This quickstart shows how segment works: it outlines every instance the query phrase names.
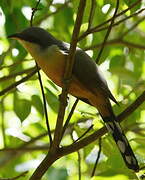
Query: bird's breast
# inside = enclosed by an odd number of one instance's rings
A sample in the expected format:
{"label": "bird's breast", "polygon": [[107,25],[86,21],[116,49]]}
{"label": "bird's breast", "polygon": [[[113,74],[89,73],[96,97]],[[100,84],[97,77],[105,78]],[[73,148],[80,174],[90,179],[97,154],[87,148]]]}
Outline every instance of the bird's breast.
{"label": "bird's breast", "polygon": [[[56,84],[61,87],[62,87],[62,82],[64,74],[66,61],[67,59],[67,54],[60,50],[59,49],[56,45],[52,45],[52,46],[46,49],[41,49],[38,45],[31,43],[23,41],[20,42],[24,45],[24,46],[30,53],[33,58],[35,59],[39,66],[48,77]],[[75,75],[72,75],[72,79],[69,88],[69,93],[77,97],[88,98],[86,97],[92,96],[92,93],[79,81]]]}
{"label": "bird's breast", "polygon": [[54,81],[58,86],[62,86],[62,80],[64,73],[65,64],[67,56],[56,47],[52,47],[48,49],[42,53],[39,54],[39,56],[36,56],[35,59],[40,67],[50,79]]}

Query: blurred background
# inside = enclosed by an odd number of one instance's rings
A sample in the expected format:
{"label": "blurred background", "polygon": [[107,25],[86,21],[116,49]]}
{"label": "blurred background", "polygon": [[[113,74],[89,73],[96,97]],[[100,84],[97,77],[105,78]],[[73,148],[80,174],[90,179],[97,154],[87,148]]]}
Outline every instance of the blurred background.
{"label": "blurred background", "polygon": [[[49,146],[49,140],[46,127],[41,92],[37,74],[32,76],[20,83],[23,78],[30,75],[35,70],[35,62],[32,58],[19,43],[14,40],[7,39],[8,35],[18,32],[30,26],[30,22],[32,11],[38,1],[34,0],[22,0],[17,1],[1,0],[0,3],[0,178],[11,178],[20,174],[25,171],[29,171],[25,177],[19,177],[20,180],[27,179],[41,162],[45,155]],[[145,1],[131,0],[122,0],[119,5],[118,16],[113,27],[106,44],[102,55],[98,63],[108,83],[110,89],[118,101],[120,106],[112,104],[115,114],[119,114],[127,107],[136,100],[136,99],[145,89]],[[57,38],[66,42],[70,42],[76,16],[79,1],[71,0],[41,0],[33,21],[33,26],[39,26],[47,30]],[[111,18],[115,9],[116,1],[106,0],[87,0],[87,2],[79,39],[78,46],[83,49],[95,60],[98,54],[106,33],[108,23],[101,24]],[[76,179],[89,180],[98,152],[98,140],[79,151],[66,156],[58,160],[47,172],[42,180],[52,179],[50,180],[74,180]],[[111,136],[107,133],[102,139],[102,149],[95,176],[91,179],[96,180],[112,179],[119,180],[137,179],[137,176],[128,169],[126,167]],[[93,123],[94,125],[93,129],[87,135],[99,129],[103,124],[95,108],[79,101],[63,139],[61,145],[69,145],[78,137],[82,135]],[[139,162],[139,164],[143,166],[145,159],[145,103],[140,106],[128,117],[122,122],[122,126],[127,136]],[[46,96],[49,122],[53,134],[59,105],[59,96],[62,90],[57,86],[40,71]],[[73,96],[69,96],[69,100],[66,112],[66,118],[75,100]],[[91,10],[93,18],[89,19]],[[138,174],[139,177],[143,172]]]}

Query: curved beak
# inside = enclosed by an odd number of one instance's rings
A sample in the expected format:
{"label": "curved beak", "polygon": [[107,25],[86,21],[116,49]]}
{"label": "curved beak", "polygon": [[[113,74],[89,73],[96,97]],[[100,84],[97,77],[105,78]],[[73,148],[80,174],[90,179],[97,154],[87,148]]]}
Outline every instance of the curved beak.
{"label": "curved beak", "polygon": [[9,35],[8,38],[14,38],[15,39],[20,38],[20,34],[18,33],[14,33],[16,34]]}

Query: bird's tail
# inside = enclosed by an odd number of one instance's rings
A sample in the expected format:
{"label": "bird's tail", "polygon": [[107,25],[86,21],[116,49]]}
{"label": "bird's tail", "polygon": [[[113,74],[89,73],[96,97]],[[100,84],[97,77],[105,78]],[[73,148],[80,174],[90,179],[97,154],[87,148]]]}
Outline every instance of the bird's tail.
{"label": "bird's tail", "polygon": [[138,161],[137,160],[127,139],[123,132],[119,123],[120,122],[117,122],[115,115],[111,113],[112,115],[108,117],[104,117],[101,115],[109,132],[111,133],[115,141],[122,156],[124,160],[124,161],[128,168],[133,170],[137,172],[139,171]]}
{"label": "bird's tail", "polygon": [[128,168],[133,170],[137,172],[139,171],[139,168],[137,160],[127,139],[123,132],[119,123],[112,109],[111,104],[109,100],[102,92],[98,91],[96,92],[98,93],[96,97],[94,95],[93,98],[89,99],[91,104],[97,108],[108,130],[112,135],[122,156],[124,160],[124,161]]}

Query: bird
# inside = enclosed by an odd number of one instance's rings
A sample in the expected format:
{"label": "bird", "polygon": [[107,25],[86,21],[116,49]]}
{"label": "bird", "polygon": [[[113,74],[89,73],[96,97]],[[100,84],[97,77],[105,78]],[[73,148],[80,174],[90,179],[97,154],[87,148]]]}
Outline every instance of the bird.
{"label": "bird", "polygon": [[[110,100],[117,104],[118,104],[117,100],[114,97],[109,89],[108,85],[101,72],[98,65],[92,59],[86,52],[81,49],[82,48],[77,47],[74,56],[74,63],[72,71],[72,76],[68,90],[68,93],[93,106],[98,109],[98,111],[104,122],[108,131],[112,136],[118,148],[127,167],[132,170],[138,173],[139,169],[138,162],[130,145],[113,111]],[[58,86],[62,87],[63,82],[63,78],[65,70],[65,66],[69,52],[70,44],[57,39],[52,35],[48,32],[42,28],[33,26],[34,27],[29,27],[20,32],[10,35],[7,37],[18,40],[21,45],[28,51],[35,60],[44,73]]]}

